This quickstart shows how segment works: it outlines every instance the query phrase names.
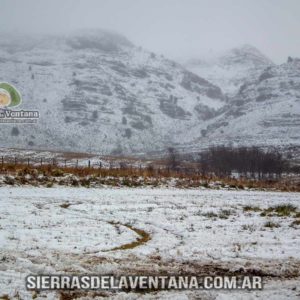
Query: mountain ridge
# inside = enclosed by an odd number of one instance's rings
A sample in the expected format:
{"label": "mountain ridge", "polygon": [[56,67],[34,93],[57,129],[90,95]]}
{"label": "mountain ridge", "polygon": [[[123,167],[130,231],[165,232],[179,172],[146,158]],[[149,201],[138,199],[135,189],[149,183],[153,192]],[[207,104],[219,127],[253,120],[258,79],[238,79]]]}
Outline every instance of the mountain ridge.
{"label": "mountain ridge", "polygon": [[218,54],[207,59],[192,59],[184,63],[185,67],[196,74],[205,78],[217,85],[228,95],[231,97],[235,94],[243,83],[251,77],[256,78],[263,69],[269,66],[275,65],[272,61],[255,47],[246,44],[239,47],[234,48]]}
{"label": "mountain ridge", "polygon": [[[41,118],[38,125],[15,126],[6,124],[1,131],[1,142],[11,147],[16,145],[40,148],[47,146],[53,148],[61,147],[66,150],[89,151],[117,154],[143,152],[159,147],[166,147],[183,139],[187,141],[191,139],[186,134],[191,126],[196,126],[203,121],[214,116],[217,110],[225,104],[225,97],[220,88],[187,70],[177,63],[135,46],[122,36],[102,31],[98,31],[88,34],[76,33],[69,36],[59,36],[38,38],[27,41],[22,49],[23,40],[0,41],[0,80],[8,81],[17,86],[23,95],[24,107],[40,109]],[[12,134],[14,127],[18,127],[18,135]],[[83,143],[77,143],[78,139]]]}
{"label": "mountain ridge", "polygon": [[[215,84],[224,74],[216,68],[208,78],[197,75],[178,63],[134,45],[122,35],[110,31],[96,30],[91,32],[81,31],[68,35],[33,37],[20,39],[12,36],[0,40],[0,81],[12,82],[21,92],[24,98],[22,109],[38,109],[41,116],[38,125],[23,125],[9,124],[1,125],[0,142],[7,147],[89,152],[117,155],[131,155],[154,152],[163,152],[166,148],[173,146],[186,151],[197,151],[216,143],[228,144],[288,147],[299,146],[298,123],[300,74],[297,59],[290,57],[288,62],[278,66],[273,63],[255,48],[251,46],[243,46],[238,50],[232,51],[217,61],[222,65],[227,64],[229,70],[219,86]],[[220,86],[225,84],[229,86],[224,93]],[[243,61],[250,57],[251,63]]]}

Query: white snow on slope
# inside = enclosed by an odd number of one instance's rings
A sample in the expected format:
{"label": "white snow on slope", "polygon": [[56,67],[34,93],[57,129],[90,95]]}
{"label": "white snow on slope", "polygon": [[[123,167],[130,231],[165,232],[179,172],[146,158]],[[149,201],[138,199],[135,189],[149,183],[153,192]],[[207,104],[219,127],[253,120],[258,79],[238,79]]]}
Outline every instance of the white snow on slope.
{"label": "white snow on slope", "polygon": [[264,69],[275,64],[255,47],[246,44],[240,47],[234,48],[222,53],[220,53],[207,57],[191,59],[184,63],[187,68],[196,74],[202,76],[220,87],[228,96],[234,96],[237,92],[242,84],[259,76]]}
{"label": "white snow on slope", "polygon": [[[133,45],[122,36],[101,31],[79,32],[70,36],[49,37],[15,41],[10,37],[0,38],[0,81],[5,81],[15,85],[23,94],[23,103],[21,108],[39,110],[40,118],[38,124],[24,126],[13,124],[6,124],[0,132],[0,141],[8,147],[16,147],[73,151],[94,152],[108,154],[118,154],[154,150],[158,147],[165,148],[171,144],[191,139],[187,133],[191,126],[196,126],[205,119],[211,117],[215,111],[224,105],[225,100],[220,88],[191,73],[177,63]],[[19,130],[16,134],[12,132],[14,126]]]}

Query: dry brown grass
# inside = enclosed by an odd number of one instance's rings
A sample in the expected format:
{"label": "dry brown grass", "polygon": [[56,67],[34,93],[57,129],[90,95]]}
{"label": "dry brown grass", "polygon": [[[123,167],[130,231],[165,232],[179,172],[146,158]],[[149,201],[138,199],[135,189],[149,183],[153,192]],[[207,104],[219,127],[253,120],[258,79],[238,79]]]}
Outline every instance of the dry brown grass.
{"label": "dry brown grass", "polygon": [[151,238],[150,234],[149,234],[145,231],[141,229],[136,228],[131,225],[127,224],[123,224],[112,222],[108,222],[111,224],[115,226],[120,225],[122,225],[133,231],[138,234],[139,237],[134,241],[130,243],[108,250],[108,251],[125,250],[132,249],[142,245],[149,241]]}
{"label": "dry brown grass", "polygon": [[266,189],[270,190],[270,189],[283,191],[294,192],[299,192],[300,190],[300,183],[298,182],[291,182],[284,179],[280,180],[271,180],[265,179],[261,180],[239,179],[224,178],[220,180],[225,184],[230,186],[231,187],[240,189],[249,188],[262,189]]}
{"label": "dry brown grass", "polygon": [[69,203],[64,203],[59,206],[62,208],[66,209],[72,204]]}
{"label": "dry brown grass", "polygon": [[[88,177],[93,177],[101,181],[101,178],[105,178],[105,184],[118,185],[133,187],[144,185],[148,185],[157,186],[164,183],[171,178],[177,178],[176,186],[179,188],[189,188],[203,186],[209,188],[211,183],[217,182],[221,183],[220,187],[235,189],[255,189],[264,190],[262,189],[295,192],[300,192],[300,182],[287,180],[254,180],[242,178],[241,179],[227,178],[219,178],[215,176],[203,176],[195,172],[172,171],[165,168],[155,168],[151,167],[145,168],[134,168],[129,166],[120,168],[106,168],[57,166],[52,164],[37,166],[28,165],[25,163],[12,163],[0,165],[0,174],[5,175],[17,175],[20,184],[30,184],[30,180],[25,179],[26,174],[36,178],[40,173],[47,178],[60,177],[66,174],[71,174],[76,176],[82,180],[79,182],[74,182],[74,186],[80,185],[89,187],[90,183]],[[139,181],[139,177],[144,180]]]}
{"label": "dry brown grass", "polygon": [[[188,175],[178,172],[169,171],[166,169],[138,168],[129,167],[123,168],[111,168],[77,167],[66,167],[47,164],[40,166],[29,166],[26,164],[5,164],[0,166],[0,174],[14,174],[25,175],[27,174],[32,175],[37,172],[46,176],[53,176],[58,177],[64,174],[72,174],[81,177],[90,176],[105,177],[109,176],[114,177],[128,177],[132,178],[145,177],[161,177],[168,178],[172,177],[181,178],[186,178]],[[192,179],[198,179],[201,177],[198,175],[189,175],[188,177]]]}

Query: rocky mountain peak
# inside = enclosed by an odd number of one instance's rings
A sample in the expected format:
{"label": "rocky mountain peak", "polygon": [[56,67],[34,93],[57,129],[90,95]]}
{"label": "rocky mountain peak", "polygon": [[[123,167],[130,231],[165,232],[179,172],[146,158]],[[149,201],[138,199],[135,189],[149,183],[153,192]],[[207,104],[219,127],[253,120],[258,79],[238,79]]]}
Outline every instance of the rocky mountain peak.
{"label": "rocky mountain peak", "polygon": [[257,49],[253,46],[247,44],[229,50],[220,54],[213,58],[207,59],[200,57],[196,59],[190,60],[185,64],[186,68],[202,77],[206,78],[211,82],[220,87],[228,96],[232,97],[246,81],[256,79],[265,68],[274,65],[272,61]]}
{"label": "rocky mountain peak", "polygon": [[228,51],[219,58],[219,62],[220,64],[231,65],[247,65],[255,67],[258,66],[264,66],[273,65],[273,62],[271,60],[255,47],[248,44],[246,44],[239,47],[235,48],[234,48]]}
{"label": "rocky mountain peak", "polygon": [[124,36],[116,32],[102,29],[83,29],[75,32],[70,35],[72,36],[67,37],[67,41],[70,46],[75,49],[92,49],[104,51],[108,52],[111,51],[115,51],[119,50],[123,47],[133,47],[133,44]]}
{"label": "rocky mountain peak", "polygon": [[292,64],[300,64],[300,58],[292,58],[290,55],[287,60],[287,63]]}

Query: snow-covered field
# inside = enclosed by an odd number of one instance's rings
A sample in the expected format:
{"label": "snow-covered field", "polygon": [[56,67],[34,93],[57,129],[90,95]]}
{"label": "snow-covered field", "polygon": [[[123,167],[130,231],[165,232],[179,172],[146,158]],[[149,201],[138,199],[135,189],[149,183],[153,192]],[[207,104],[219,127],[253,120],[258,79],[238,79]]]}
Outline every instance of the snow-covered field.
{"label": "snow-covered field", "polygon": [[[300,225],[291,224],[296,220],[296,212],[284,217],[273,214],[261,216],[265,209],[281,204],[291,204],[300,209],[300,193],[209,190],[209,189],[190,190],[168,189],[103,189],[63,188],[1,187],[0,192],[0,297],[8,293],[9,298],[36,299],[58,299],[59,295],[52,292],[46,292],[35,295],[25,290],[24,278],[29,274],[87,273],[100,274],[157,274],[161,273],[211,275],[217,272],[233,272],[249,274],[259,272],[266,275],[264,289],[260,291],[176,291],[141,294],[128,293],[102,294],[110,299],[264,299],[300,299],[299,277],[300,255]],[[269,227],[264,226],[269,222],[276,225]]]}

